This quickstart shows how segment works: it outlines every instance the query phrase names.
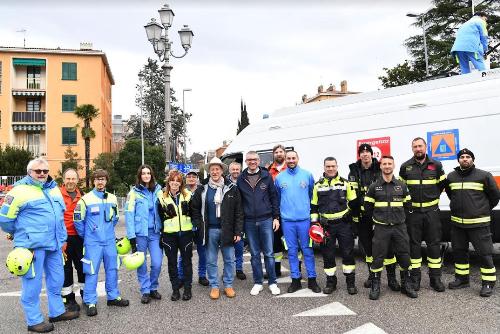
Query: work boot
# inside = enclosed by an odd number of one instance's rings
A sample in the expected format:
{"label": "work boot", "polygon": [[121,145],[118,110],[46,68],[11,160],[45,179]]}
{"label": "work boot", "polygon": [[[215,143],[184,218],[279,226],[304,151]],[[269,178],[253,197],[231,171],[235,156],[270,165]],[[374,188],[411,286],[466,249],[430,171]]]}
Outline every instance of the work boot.
{"label": "work boot", "polygon": [[183,293],[182,298],[183,301],[187,301],[191,299],[192,297],[191,287],[187,287],[187,285],[184,289]]}
{"label": "work boot", "polygon": [[469,279],[469,275],[455,275],[455,280],[449,283],[448,286],[449,289],[460,289],[465,288],[470,286]]}
{"label": "work boot", "polygon": [[129,300],[125,299],[123,299],[120,297],[117,298],[113,300],[108,300],[107,303],[108,306],[113,306],[124,307],[129,306]]}
{"label": "work boot", "polygon": [[408,270],[403,270],[405,271],[400,271],[401,281],[401,293],[406,294],[408,297],[413,298],[417,298],[418,296],[416,291],[414,287],[414,283],[412,281],[410,274]]}
{"label": "work boot", "polygon": [[433,276],[435,277],[430,277],[430,286],[437,292],[443,292],[445,291],[445,287],[441,280],[441,276]]}
{"label": "work boot", "polygon": [[151,300],[151,295],[146,293],[142,295],[141,299],[141,303],[144,304],[148,304]]}
{"label": "work boot", "polygon": [[327,276],[327,279],[325,288],[323,289],[323,293],[325,294],[329,294],[334,293],[332,292],[336,290],[337,282],[337,278],[334,274],[333,276]]}
{"label": "work boot", "polygon": [[308,288],[314,292],[315,293],[319,293],[321,292],[321,288],[319,287],[317,283],[316,278],[308,278]]}
{"label": "work boot", "polygon": [[50,323],[43,322],[36,325],[29,326],[27,327],[28,331],[32,332],[41,333],[45,333],[50,332],[54,330],[54,325]]}
{"label": "work boot", "polygon": [[415,291],[419,291],[420,290],[421,276],[421,272],[420,268],[415,268],[410,270],[411,284],[412,282]]}
{"label": "work boot", "polygon": [[367,279],[363,284],[364,287],[367,288],[371,288],[371,282],[374,276],[374,273],[372,272],[371,271],[369,267],[368,266],[369,274],[369,275]]}
{"label": "work boot", "polygon": [[292,278],[292,282],[288,288],[287,291],[289,293],[293,293],[301,289],[302,289],[301,280],[298,278]]}
{"label": "work boot", "polygon": [[495,281],[484,281],[483,279],[482,283],[482,287],[480,292],[480,296],[483,297],[490,297],[493,293],[493,289],[495,285]]}
{"label": "work boot", "polygon": [[354,272],[344,275],[346,276],[346,280],[347,290],[350,295],[354,295],[358,293],[358,291],[355,285],[355,274]]}
{"label": "work boot", "polygon": [[280,277],[282,276],[281,267],[281,262],[275,262],[275,269],[276,277]]}
{"label": "work boot", "polygon": [[162,295],[156,290],[151,290],[149,296],[150,294],[151,299],[160,300],[162,299]]}
{"label": "work boot", "polygon": [[97,309],[95,304],[85,304],[86,312],[87,316],[92,317],[97,315]]}
{"label": "work boot", "polygon": [[370,301],[371,300],[378,300],[380,296],[380,280],[381,276],[380,272],[376,272],[378,273],[373,273],[373,275],[371,281],[371,288],[369,296]]}
{"label": "work boot", "polygon": [[80,307],[75,298],[75,294],[73,292],[69,294],[61,297],[63,297],[63,302],[65,306],[66,310],[71,311],[80,311]]}
{"label": "work boot", "polygon": [[72,320],[79,317],[79,312],[77,311],[67,311],[56,317],[49,317],[49,322],[52,323],[62,321]]}
{"label": "work boot", "polygon": [[236,277],[241,280],[246,280],[246,274],[241,270],[236,270]]}
{"label": "work boot", "polygon": [[209,284],[209,282],[207,278],[205,277],[199,277],[198,283],[203,286],[208,286]]}
{"label": "work boot", "polygon": [[388,287],[393,291],[400,291],[400,285],[397,280],[396,275],[396,264],[391,264],[386,266],[387,277]]}
{"label": "work boot", "polygon": [[181,297],[179,289],[173,289],[171,297],[171,301],[178,301]]}

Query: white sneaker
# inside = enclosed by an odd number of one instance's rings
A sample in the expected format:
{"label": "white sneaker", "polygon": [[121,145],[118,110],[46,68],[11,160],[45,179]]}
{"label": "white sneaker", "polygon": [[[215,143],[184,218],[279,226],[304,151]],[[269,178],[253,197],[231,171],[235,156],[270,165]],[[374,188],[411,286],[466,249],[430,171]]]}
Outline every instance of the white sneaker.
{"label": "white sneaker", "polygon": [[263,289],[263,285],[261,284],[254,284],[253,288],[251,289],[250,294],[254,296],[258,295]]}
{"label": "white sneaker", "polygon": [[269,288],[273,296],[274,295],[278,295],[280,294],[280,290],[278,286],[276,285],[278,284],[272,284],[268,286],[270,287]]}

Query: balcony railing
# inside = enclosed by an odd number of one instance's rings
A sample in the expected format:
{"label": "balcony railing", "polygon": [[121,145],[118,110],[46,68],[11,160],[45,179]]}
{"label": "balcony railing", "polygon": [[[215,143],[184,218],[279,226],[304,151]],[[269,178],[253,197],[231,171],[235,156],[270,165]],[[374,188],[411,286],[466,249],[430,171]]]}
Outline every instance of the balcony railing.
{"label": "balcony railing", "polygon": [[42,89],[41,86],[41,79],[39,78],[27,78],[26,81],[26,88],[29,89],[38,90]]}
{"label": "balcony railing", "polygon": [[12,122],[25,123],[45,123],[46,119],[46,113],[44,112],[13,112],[12,115]]}
{"label": "balcony railing", "polygon": [[32,152],[35,157],[41,156],[45,156],[46,154],[46,152],[45,145],[40,145],[28,144],[30,145],[22,144],[13,144],[15,145],[10,145],[11,147],[19,149],[23,149]]}

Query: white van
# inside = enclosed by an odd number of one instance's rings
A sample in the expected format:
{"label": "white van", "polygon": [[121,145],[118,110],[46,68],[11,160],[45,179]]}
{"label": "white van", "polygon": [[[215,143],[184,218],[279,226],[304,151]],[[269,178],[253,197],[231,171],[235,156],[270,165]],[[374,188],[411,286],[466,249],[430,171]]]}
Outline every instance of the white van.
{"label": "white van", "polygon": [[[468,148],[475,153],[477,167],[491,172],[500,186],[500,69],[439,79],[329,100],[281,109],[246,127],[226,149],[223,160],[226,164],[235,160],[242,163],[244,154],[251,150],[258,151],[264,166],[272,161],[272,147],[278,143],[298,152],[301,167],[310,170],[317,180],[323,173],[323,158],[333,155],[338,161],[340,175],[347,177],[349,164],[357,160],[357,147],[364,142],[370,143],[374,149],[374,155],[378,158],[386,154],[394,156],[396,164],[395,175],[399,173],[399,165],[412,157],[411,142],[416,136],[427,139],[429,156],[442,161],[446,174],[457,166],[456,153],[463,148]],[[444,241],[449,239],[449,200],[443,192],[440,203],[442,215]],[[500,242],[500,205],[494,209],[492,228],[495,242]]]}

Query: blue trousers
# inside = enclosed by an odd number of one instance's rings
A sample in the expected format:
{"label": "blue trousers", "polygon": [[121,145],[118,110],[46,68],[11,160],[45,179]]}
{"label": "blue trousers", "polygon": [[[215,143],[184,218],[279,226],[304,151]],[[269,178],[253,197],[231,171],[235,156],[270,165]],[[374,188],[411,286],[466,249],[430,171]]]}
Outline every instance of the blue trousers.
{"label": "blue trousers", "polygon": [[314,254],[310,240],[309,234],[310,220],[296,221],[287,221],[283,220],[282,223],[283,232],[288,249],[289,265],[290,265],[291,277],[296,279],[300,278],[298,251],[301,248],[304,259],[305,266],[307,271],[308,278],[315,278],[316,276]]}
{"label": "blue trousers", "polygon": [[83,300],[85,304],[97,304],[98,298],[96,288],[97,290],[98,275],[101,263],[104,262],[105,276],[105,287],[108,301],[116,299],[121,295],[118,288],[118,257],[115,243],[114,242],[104,246],[100,245],[85,245],[85,251],[84,258],[82,259],[85,276],[84,296]]}
{"label": "blue trousers", "polygon": [[48,299],[49,317],[57,317],[66,311],[61,296],[61,291],[64,281],[64,277],[63,258],[61,250],[51,251],[39,249],[35,249],[33,262],[28,272],[22,278],[22,285],[21,302],[24,310],[26,322],[29,327],[43,322],[44,318],[40,310],[40,294],[42,286],[42,282],[43,272],[45,272],[46,288]]}
{"label": "blue trousers", "polygon": [[276,284],[275,261],[273,250],[274,238],[274,232],[272,226],[272,219],[270,218],[265,220],[256,222],[252,221],[245,221],[245,231],[250,248],[252,270],[254,282],[256,284],[263,284],[263,274],[261,258],[261,252],[263,253],[266,270],[268,274],[268,280],[269,284]]}
{"label": "blue trousers", "polygon": [[136,239],[138,251],[143,252],[147,255],[147,251],[149,250],[151,264],[149,276],[147,270],[147,259],[137,270],[137,275],[140,286],[141,294],[149,294],[151,290],[158,290],[158,280],[161,270],[163,256],[162,251],[159,246],[160,235],[159,233],[155,233],[153,229],[149,229],[149,234],[147,237],[143,236],[137,236]]}
{"label": "blue trousers", "polygon": [[458,60],[461,70],[461,74],[466,74],[471,72],[469,61],[474,65],[474,68],[480,71],[484,71],[485,70],[485,66],[483,58],[483,56],[479,54],[472,52],[460,51],[456,51],[454,52]]}
{"label": "blue trousers", "polygon": [[[203,239],[201,235],[197,232],[193,232],[194,234],[194,243],[196,244],[196,248],[198,256],[198,278],[206,277],[207,264],[206,263],[206,248],[203,244]],[[177,264],[178,272],[178,276],[181,281],[183,280],[182,258],[179,255]]]}
{"label": "blue trousers", "polygon": [[219,248],[221,251],[224,265],[223,274],[223,280],[224,288],[232,287],[235,273],[235,265],[234,246],[221,246],[221,229],[210,228],[208,232],[207,249],[207,271],[209,283],[211,288],[219,288],[218,275],[218,267],[217,263]]}
{"label": "blue trousers", "polygon": [[243,237],[240,241],[234,244],[235,256],[235,269],[238,271],[242,271],[243,269],[243,256],[244,246],[244,242]]}

